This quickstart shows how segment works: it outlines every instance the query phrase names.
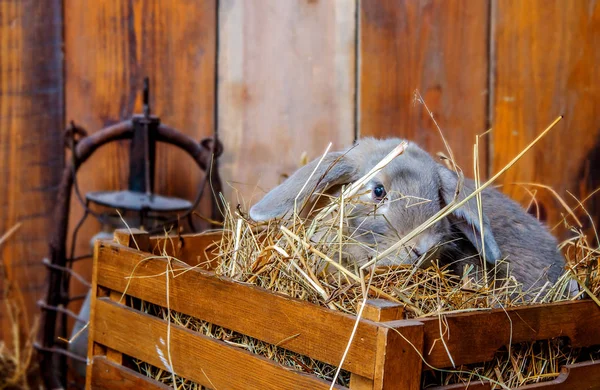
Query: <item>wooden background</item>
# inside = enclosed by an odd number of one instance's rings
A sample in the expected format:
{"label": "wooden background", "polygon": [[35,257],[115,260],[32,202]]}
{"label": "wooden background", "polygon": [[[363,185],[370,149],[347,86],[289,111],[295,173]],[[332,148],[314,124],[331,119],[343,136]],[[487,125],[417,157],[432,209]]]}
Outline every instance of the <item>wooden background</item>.
{"label": "wooden background", "polygon": [[[523,183],[540,183],[551,187],[571,205],[577,205],[569,192],[582,200],[600,185],[600,1],[498,0],[491,1],[447,0],[128,0],[13,0],[0,2],[0,234],[21,221],[22,227],[0,250],[11,280],[16,280],[24,291],[29,315],[35,316],[46,273],[40,262],[47,253],[47,236],[54,227],[51,212],[63,163],[62,134],[66,122],[74,120],[92,132],[141,110],[139,93],[144,75],[152,77],[154,111],[167,123],[198,139],[217,130],[226,148],[220,164],[229,200],[248,205],[297,167],[303,153],[315,159],[331,141],[336,148],[350,144],[357,136],[398,136],[413,139],[431,152],[444,151],[438,132],[422,104],[415,103],[414,90],[418,90],[446,135],[460,166],[470,174],[475,136],[493,128],[482,140],[480,161],[485,177],[499,170],[560,113],[566,118],[500,181],[505,192],[527,205],[535,191],[543,217],[553,226],[561,219],[562,210],[550,191]],[[83,166],[80,178],[81,191],[124,188],[127,180],[127,145],[121,144],[106,148]],[[159,148],[157,192],[191,199],[194,195],[199,176],[190,159],[168,148]],[[87,240],[99,227],[91,222],[85,226],[79,251],[87,250]],[[584,203],[597,223],[600,207],[598,196]],[[75,203],[71,222],[82,214]],[[3,333],[8,328],[0,308]],[[580,218],[587,228],[592,219]],[[564,238],[564,229],[555,233]]]}

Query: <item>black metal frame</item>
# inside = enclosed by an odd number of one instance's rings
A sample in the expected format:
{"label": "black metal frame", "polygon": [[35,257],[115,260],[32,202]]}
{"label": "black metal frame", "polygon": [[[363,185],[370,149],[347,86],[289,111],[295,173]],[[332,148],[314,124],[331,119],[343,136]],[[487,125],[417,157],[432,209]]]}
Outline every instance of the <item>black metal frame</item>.
{"label": "black metal frame", "polygon": [[[90,256],[74,257],[75,242],[79,229],[90,214],[99,219],[103,217],[90,209],[90,202],[121,209],[123,198],[110,193],[90,193],[83,199],[77,185],[77,170],[101,147],[118,140],[131,140],[129,189],[120,193],[124,196],[137,196],[145,202],[137,209],[143,215],[153,211],[154,202],[160,200],[167,210],[157,211],[176,211],[180,213],[176,218],[164,221],[161,227],[186,219],[194,231],[192,216],[202,197],[209,182],[211,187],[211,217],[213,221],[223,221],[219,210],[217,197],[222,188],[217,161],[223,150],[215,131],[212,137],[197,142],[190,137],[161,123],[158,117],[151,116],[149,102],[149,84],[147,78],[144,82],[144,107],[143,114],[100,130],[88,136],[86,131],[72,123],[65,133],[65,145],[71,152],[71,158],[64,168],[54,213],[57,228],[51,233],[49,259],[43,259],[48,271],[48,279],[46,299],[38,303],[42,312],[39,342],[35,344],[40,360],[40,367],[45,386],[52,389],[66,387],[67,358],[82,361],[80,357],[69,352],[59,338],[66,338],[67,317],[78,317],[66,308],[70,301],[83,298],[69,296],[69,284],[71,275],[86,284],[85,280],[72,271],[72,263]],[[155,153],[156,142],[167,143],[182,149],[193,158],[197,165],[204,173],[194,202],[183,203],[176,199],[160,197],[152,193],[154,181]],[[84,216],[75,227],[69,256],[66,249],[71,198],[73,191],[84,209]],[[182,204],[190,205],[187,209],[180,208]]]}

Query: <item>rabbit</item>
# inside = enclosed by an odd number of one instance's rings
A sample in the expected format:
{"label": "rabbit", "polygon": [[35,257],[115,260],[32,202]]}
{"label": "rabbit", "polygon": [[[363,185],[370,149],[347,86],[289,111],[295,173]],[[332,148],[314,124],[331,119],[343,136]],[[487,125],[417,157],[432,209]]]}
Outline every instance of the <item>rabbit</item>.
{"label": "rabbit", "polygon": [[[502,259],[504,273],[507,269],[526,290],[543,286],[547,281],[555,283],[563,271],[565,260],[558,249],[557,241],[542,223],[523,209],[519,204],[492,187],[488,187],[481,192],[482,214],[480,218],[475,197],[407,243],[406,249],[381,260],[377,265],[415,264],[423,255],[436,251],[447,261],[457,254],[479,254],[482,245],[481,235],[484,239],[484,258],[491,270]],[[354,245],[348,255],[359,264],[367,262],[373,254],[373,246],[380,252],[388,248],[454,200],[459,181],[458,174],[444,166],[413,142],[406,141],[407,145],[404,152],[381,170],[367,183],[348,219],[348,229],[363,245]],[[299,169],[250,208],[249,216],[258,222],[285,216],[297,205],[301,205],[311,194],[323,192],[357,180],[368,172],[403,140],[395,138],[382,139],[360,138],[352,148],[326,154],[320,164],[315,160]],[[457,200],[463,199],[475,189],[474,181],[465,178]],[[479,255],[476,260],[454,261],[453,269],[457,272],[468,262],[480,262]]]}

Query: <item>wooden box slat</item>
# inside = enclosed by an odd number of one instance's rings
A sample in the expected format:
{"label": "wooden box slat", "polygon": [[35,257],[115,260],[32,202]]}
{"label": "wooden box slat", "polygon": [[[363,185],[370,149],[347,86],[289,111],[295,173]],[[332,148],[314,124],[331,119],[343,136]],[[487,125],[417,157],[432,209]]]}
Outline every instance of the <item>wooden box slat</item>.
{"label": "wooden box slat", "polygon": [[[555,379],[551,381],[538,383],[519,387],[518,390],[532,390],[536,389],[547,390],[600,390],[600,362],[594,362],[588,361],[584,362],[568,365],[562,367],[559,376]],[[469,384],[459,384],[435,387],[430,388],[430,390],[491,390],[492,386],[488,383],[484,383],[480,381],[474,381]]]}
{"label": "wooden box slat", "polygon": [[[231,281],[197,269],[193,269],[169,279],[170,308],[174,310],[247,335],[333,365],[339,364],[355,323],[355,317],[316,306],[307,302],[272,293],[260,288]],[[102,260],[97,263],[97,285],[130,295],[161,306],[166,307],[166,279],[164,275],[168,261],[164,259],[143,260],[149,255],[115,244],[107,245],[100,243],[97,254]],[[373,378],[377,340],[377,326],[369,321],[361,320],[343,367],[361,376]],[[135,279],[126,279],[132,275]]]}
{"label": "wooden box slat", "polygon": [[[169,308],[333,365],[338,365],[355,323],[356,318],[250,285],[233,281],[198,268],[181,267],[173,260],[176,277],[169,277]],[[147,240],[152,253],[145,253],[114,242],[102,242],[97,245],[93,287],[109,297],[96,299],[90,332],[91,342],[99,353],[127,354],[159,367],[165,367],[167,322],[114,302],[124,293],[166,307],[166,272],[169,259],[156,256],[165,253],[193,265],[214,259],[214,254],[206,248],[219,239],[217,234],[176,238],[162,237]],[[498,349],[511,343],[567,337],[573,347],[599,345],[600,341],[597,325],[600,321],[600,307],[590,300],[445,315],[441,327],[446,345],[456,365],[485,362],[491,360]],[[410,367],[450,367],[452,363],[440,339],[440,318],[427,318],[410,321],[392,321],[402,314],[401,307],[394,307],[384,313],[371,313],[366,309],[366,317],[361,320],[343,367],[352,373],[352,385],[360,389],[419,388],[419,374],[409,375]],[[329,388],[329,384],[311,375],[291,371],[264,358],[176,325],[171,324],[171,351],[177,374],[209,387],[250,388]],[[599,388],[591,385],[600,381],[600,366],[596,363],[587,362],[564,367],[560,376],[553,381],[521,387],[527,389]],[[489,384],[474,382],[468,388],[489,389]],[[441,390],[464,389],[465,385],[437,387]],[[372,309],[381,311],[382,307],[371,303]],[[95,361],[91,374],[98,375]],[[163,350],[162,361],[160,356],[161,337]],[[427,364],[422,362],[419,353],[426,359]],[[92,352],[90,358],[99,358]]]}
{"label": "wooden box slat", "polygon": [[506,309],[496,309],[486,312],[473,312],[444,316],[444,324],[440,326],[438,318],[418,319],[425,324],[425,358],[430,365],[437,368],[451,367],[452,363],[440,339],[440,329],[449,329],[444,339],[454,363],[458,365],[482,362],[491,360],[497,350],[512,343],[549,339],[564,336],[569,337],[572,346],[576,347],[596,345],[600,344],[600,333],[598,329],[600,322],[600,307],[591,300],[581,300]]}
{"label": "wooden box slat", "polygon": [[213,269],[216,264],[213,262],[216,256],[212,251],[214,243],[220,242],[223,233],[215,232],[204,233],[191,235],[171,236],[156,236],[149,239],[151,252],[157,255],[165,255],[172,256],[193,266],[206,263],[203,269]]}
{"label": "wooden box slat", "polygon": [[115,390],[113,389],[130,390],[144,389],[151,390],[169,390],[171,388],[148,377],[123,366],[109,361],[105,356],[97,356],[93,358],[92,367],[92,377],[91,388],[94,390]]}
{"label": "wooden box slat", "polygon": [[557,378],[550,382],[534,384],[522,387],[522,390],[531,390],[535,389],[552,390],[572,390],[576,389],[585,390],[600,390],[600,362],[594,362],[588,361],[580,363],[565,366],[561,368],[561,372]]}
{"label": "wooden box slat", "polygon": [[[93,333],[96,342],[169,371],[169,361],[173,362],[173,369],[177,374],[206,387],[220,389],[329,389],[329,383],[312,376],[291,370],[249,352],[171,323],[169,331],[167,322],[155,317],[140,312],[104,298],[99,298],[96,303],[95,309],[97,318],[101,319],[94,324]],[[170,342],[166,339],[170,333]]]}

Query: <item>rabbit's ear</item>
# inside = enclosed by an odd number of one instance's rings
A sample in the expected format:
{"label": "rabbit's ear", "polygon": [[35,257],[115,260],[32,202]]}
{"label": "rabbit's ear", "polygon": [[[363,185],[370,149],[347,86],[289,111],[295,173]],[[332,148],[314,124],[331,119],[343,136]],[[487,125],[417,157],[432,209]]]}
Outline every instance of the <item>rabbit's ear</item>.
{"label": "rabbit's ear", "polygon": [[315,193],[321,193],[333,186],[348,183],[358,179],[358,163],[351,161],[343,152],[334,152],[326,155],[321,162],[317,159],[309,163],[298,170],[282,183],[269,192],[256,204],[249,211],[251,218],[256,221],[263,221],[282,216],[293,209],[295,204],[299,212],[309,196]]}
{"label": "rabbit's ear", "polygon": [[[485,214],[480,217],[477,205],[476,196],[448,216],[451,222],[461,233],[465,235],[477,250],[481,253],[482,241],[481,237],[483,233],[485,252],[485,257],[487,262],[494,264],[501,258],[501,252],[498,246],[493,233],[490,222]],[[438,165],[438,170],[440,181],[440,193],[441,199],[446,205],[453,201],[457,189],[458,177],[456,173],[439,164]],[[463,199],[474,191],[475,188],[473,180],[465,179],[462,188],[459,188],[458,201]]]}

